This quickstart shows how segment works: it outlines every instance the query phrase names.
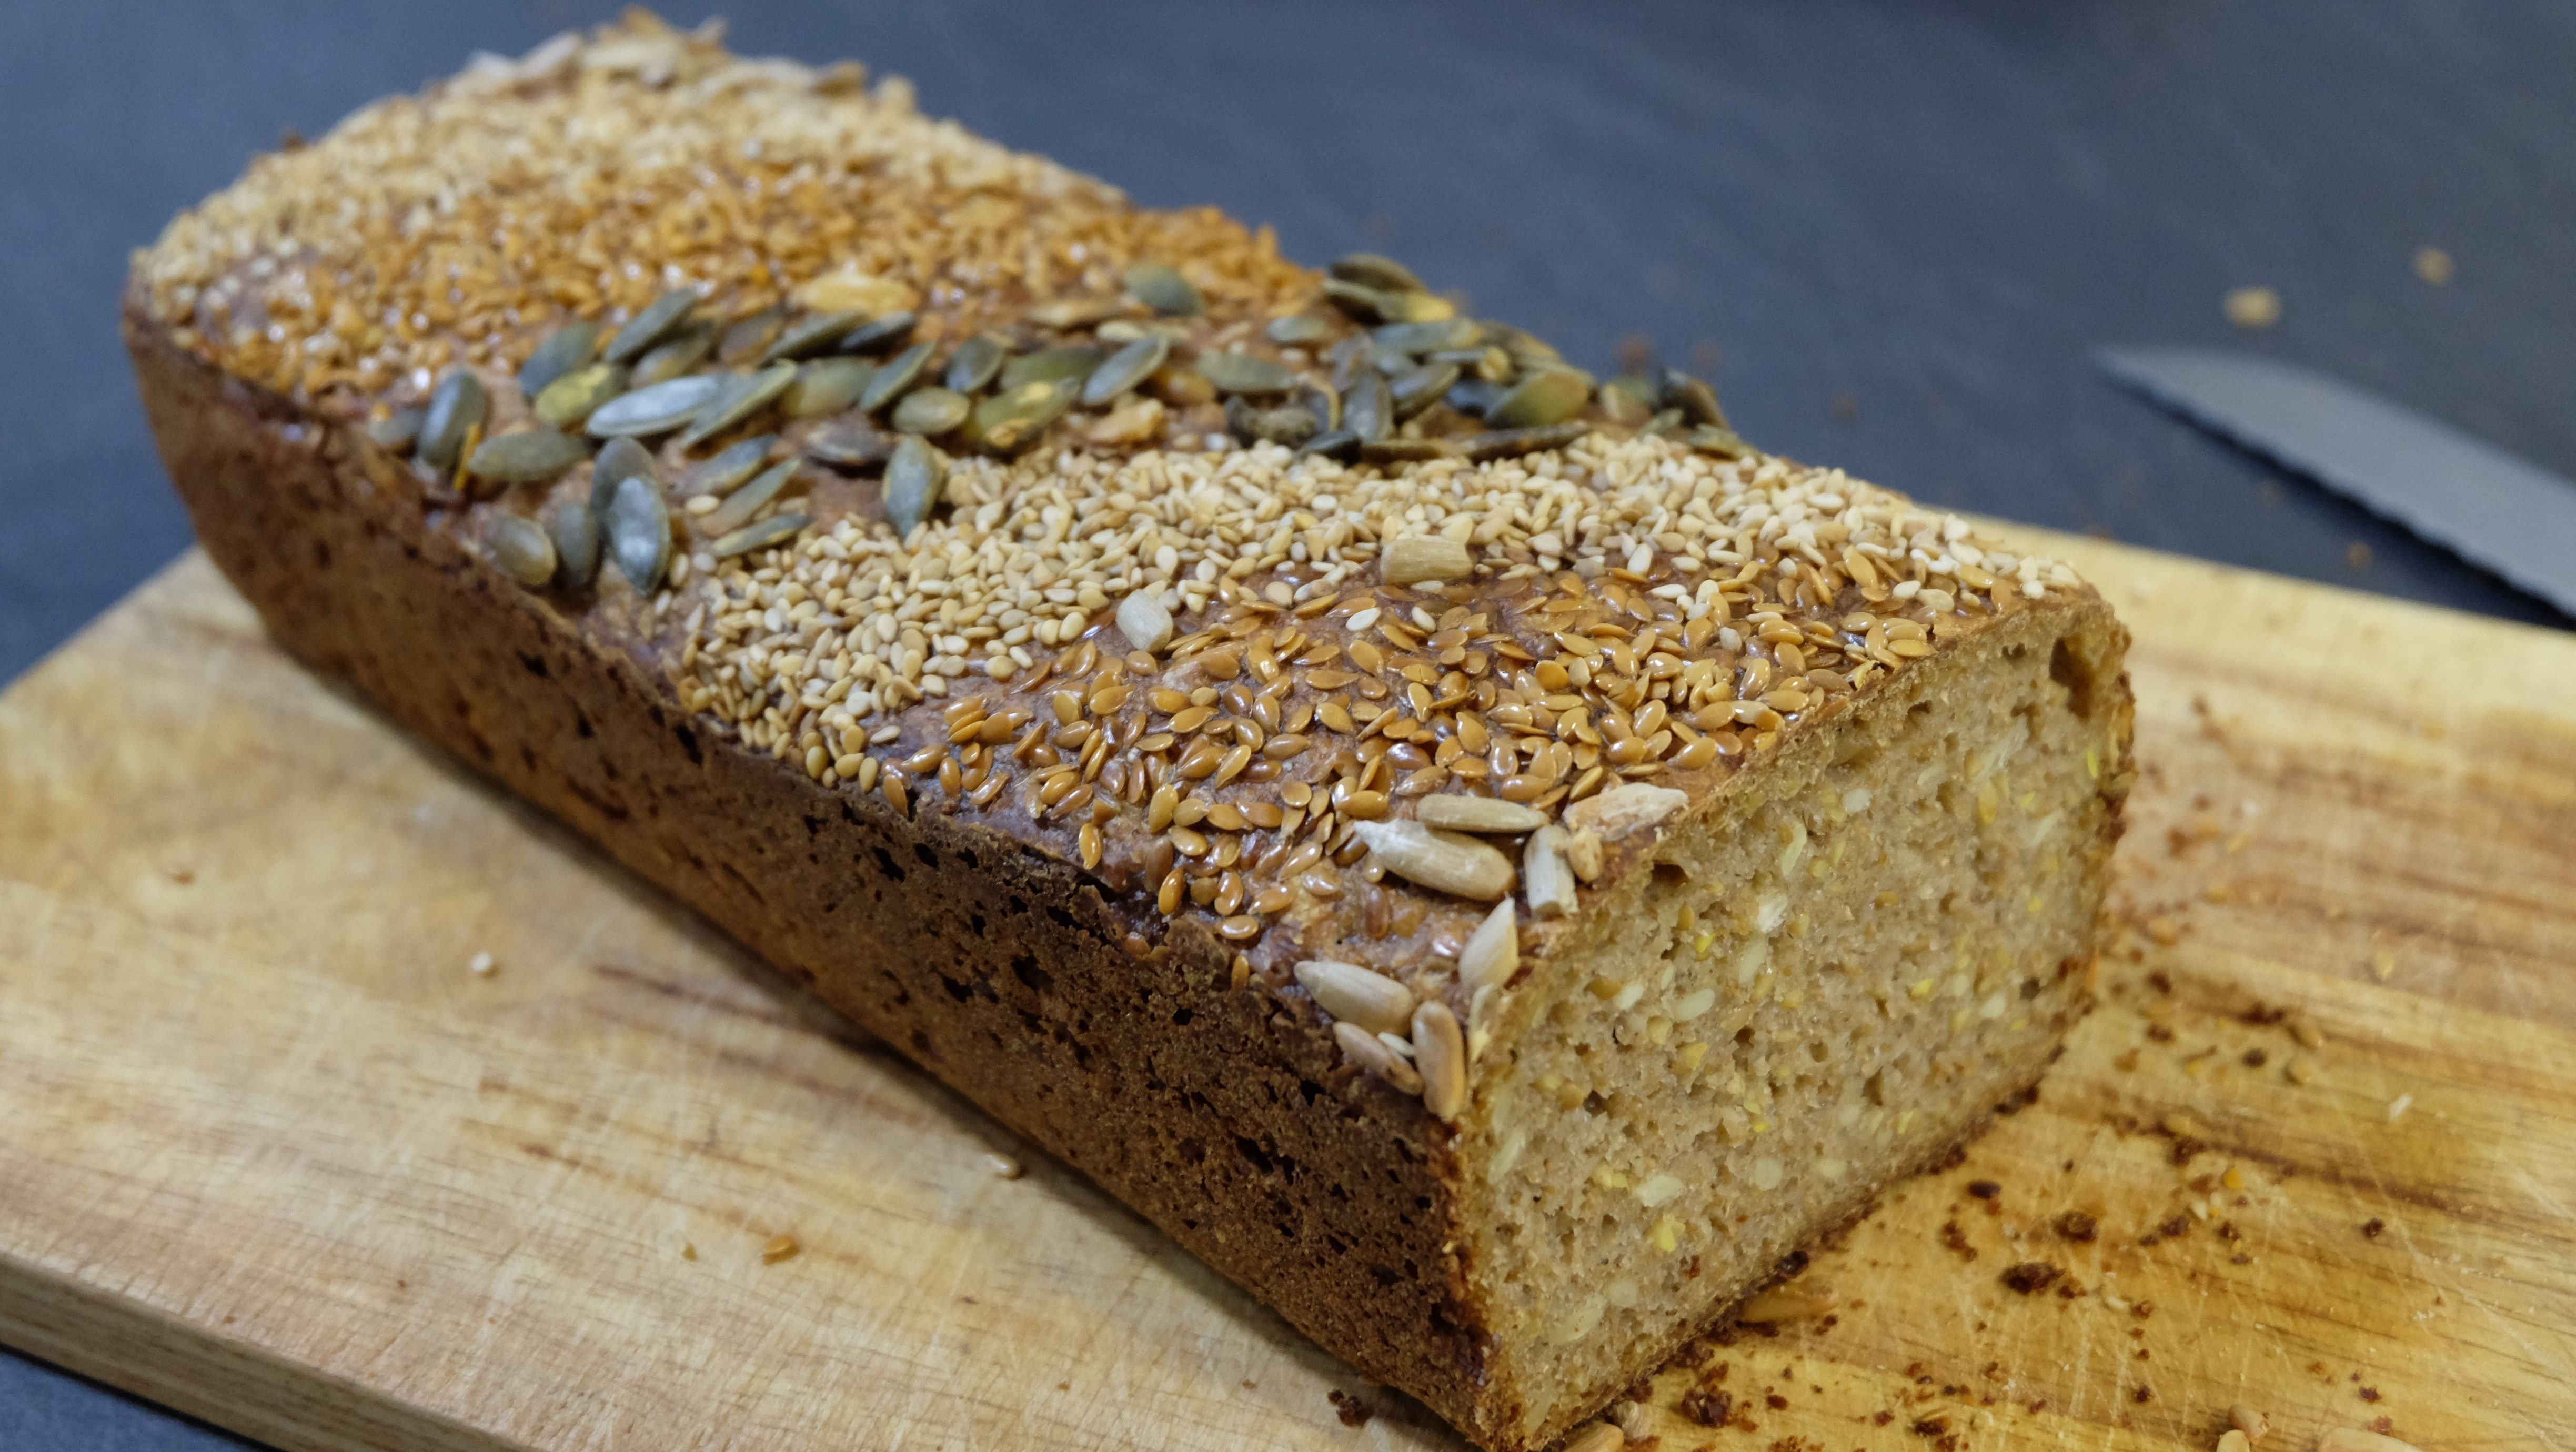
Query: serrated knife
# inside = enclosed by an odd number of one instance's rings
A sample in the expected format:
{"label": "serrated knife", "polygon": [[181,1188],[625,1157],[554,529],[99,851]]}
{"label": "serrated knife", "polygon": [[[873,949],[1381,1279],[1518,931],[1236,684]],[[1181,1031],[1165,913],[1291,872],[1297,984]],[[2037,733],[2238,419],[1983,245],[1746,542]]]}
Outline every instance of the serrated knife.
{"label": "serrated knife", "polygon": [[2576,484],[2431,419],[2312,370],[2249,355],[2201,349],[2105,348],[2092,355],[2104,375],[2202,427],[2308,477],[2576,616]]}

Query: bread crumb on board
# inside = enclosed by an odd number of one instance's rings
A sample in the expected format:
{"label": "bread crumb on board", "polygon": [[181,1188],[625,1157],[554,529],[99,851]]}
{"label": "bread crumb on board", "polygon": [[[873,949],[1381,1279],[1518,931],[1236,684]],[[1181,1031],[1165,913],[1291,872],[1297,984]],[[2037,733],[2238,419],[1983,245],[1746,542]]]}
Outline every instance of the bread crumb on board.
{"label": "bread crumb on board", "polygon": [[2445,286],[2451,281],[2454,273],[2454,261],[2444,249],[2429,246],[2419,249],[2414,258],[2414,270],[2421,280],[2432,286]]}
{"label": "bread crumb on board", "polygon": [[487,951],[478,951],[469,960],[467,966],[469,971],[476,976],[487,977],[494,975],[497,971],[497,962],[493,954]]}
{"label": "bread crumb on board", "polygon": [[777,1264],[795,1257],[801,1252],[801,1243],[793,1233],[782,1233],[770,1239],[763,1247],[761,1253],[764,1264]]}
{"label": "bread crumb on board", "polygon": [[1021,1161],[1012,1156],[996,1152],[988,1152],[983,1157],[984,1163],[994,1176],[1007,1180],[1016,1180],[1024,1175],[1025,1169]]}
{"label": "bread crumb on board", "polygon": [[2255,286],[2235,289],[2226,294],[2223,312],[2230,323],[2242,329],[2261,330],[2273,327],[2281,320],[2282,305],[2279,294],[2270,287]]}

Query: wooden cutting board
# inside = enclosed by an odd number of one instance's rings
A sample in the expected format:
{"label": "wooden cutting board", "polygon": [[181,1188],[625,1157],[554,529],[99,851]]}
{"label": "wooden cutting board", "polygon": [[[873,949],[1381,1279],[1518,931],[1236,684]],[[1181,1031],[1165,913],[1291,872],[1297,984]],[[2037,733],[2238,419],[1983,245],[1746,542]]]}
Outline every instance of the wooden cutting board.
{"label": "wooden cutting board", "polygon": [[[287,1448],[1372,1448],[1458,1445],[1427,1413],[1358,1379],[1110,1200],[914,1070],[769,988],[733,945],[570,837],[287,663],[201,556],[189,555],[28,675],[0,703],[0,1340]],[[1710,1429],[1672,1411],[1693,1372],[1657,1379],[1663,1448],[2210,1448],[2235,1401],[2267,1411],[2275,1450],[2378,1419],[2426,1449],[2562,1446],[2576,1424],[2576,639],[2073,539],[2049,540],[2105,587],[2135,631],[2141,780],[2120,895],[2134,924],[2104,967],[2102,1000],[2032,1106],[2004,1121],[1954,1169],[1902,1186],[1796,1284],[1830,1290],[1833,1316],[1739,1335],[1696,1374],[1732,1398],[1733,1425]],[[1337,1417],[1336,1391],[1376,1411],[1356,1430]]]}

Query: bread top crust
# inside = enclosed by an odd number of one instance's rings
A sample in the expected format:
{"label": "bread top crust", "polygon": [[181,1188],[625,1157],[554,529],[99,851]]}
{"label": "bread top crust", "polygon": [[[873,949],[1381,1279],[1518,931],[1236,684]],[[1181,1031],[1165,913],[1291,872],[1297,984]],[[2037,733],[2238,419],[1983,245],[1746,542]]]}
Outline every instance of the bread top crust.
{"label": "bread top crust", "polygon": [[[1558,924],[1744,770],[1918,661],[2009,614],[2080,609],[2096,598],[2062,563],[2006,551],[1894,493],[1702,434],[1702,448],[1644,430],[1644,409],[1590,383],[1578,413],[1511,445],[1443,402],[1415,416],[1415,458],[1336,458],[1224,438],[1230,418],[1201,388],[1223,353],[1279,365],[1320,396],[1368,369],[1372,336],[1327,299],[1328,282],[1217,212],[1143,212],[1100,183],[916,115],[901,82],[729,56],[714,39],[636,18],[363,110],[319,143],[264,158],[137,258],[135,299],[182,349],[352,427],[422,401],[450,371],[481,379],[495,438],[534,423],[512,374],[568,320],[619,325],[680,284],[718,318],[916,311],[915,337],[951,347],[984,332],[1024,349],[1165,336],[1174,365],[1091,421],[1064,415],[1030,448],[959,452],[936,490],[945,507],[898,536],[881,479],[807,464],[758,518],[799,520],[772,543],[728,554],[682,510],[672,564],[647,593],[606,567],[592,584],[541,586],[552,606],[662,671],[680,705],[828,786],[978,819],[1090,872],[1129,913],[1142,954],[1171,919],[1194,918],[1237,947],[1235,982],[1257,977],[1295,999],[1299,962],[1334,959],[1384,974],[1476,1036],[1496,962],[1490,903],[1511,959],[1540,959]],[[551,479],[483,490],[450,469],[412,471],[430,522],[492,553],[503,529],[593,504],[588,460]],[[1466,798],[1527,807],[1550,830],[1426,835],[1423,804]],[[1197,312],[1160,315],[1126,292],[1135,263],[1169,263],[1197,294]],[[1479,324],[1516,383],[1554,367],[1543,343]],[[1393,1043],[1362,1034],[1345,1049],[1400,1083],[1419,1073]],[[657,453],[665,479],[754,427]],[[794,460],[831,418],[784,426],[772,451]],[[1112,439],[1107,418],[1161,408],[1157,429]],[[1279,343],[1265,329],[1282,316],[1313,319],[1306,342]],[[1407,293],[1427,322],[1449,305]]]}

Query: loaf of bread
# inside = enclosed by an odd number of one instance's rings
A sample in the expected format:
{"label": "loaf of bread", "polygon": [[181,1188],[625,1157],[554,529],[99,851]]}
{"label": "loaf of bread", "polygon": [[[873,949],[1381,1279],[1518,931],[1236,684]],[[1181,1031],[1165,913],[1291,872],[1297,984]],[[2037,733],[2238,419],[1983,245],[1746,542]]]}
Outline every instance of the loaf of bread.
{"label": "loaf of bread", "polygon": [[1368,1375],[1410,1392],[1488,1449],[1555,1440],[2036,1082],[2087,1001],[2094,926],[2130,769],[2124,631],[2072,572],[1878,488],[1748,447],[1704,382],[1671,372],[1598,379],[1371,255],[1310,272],[1222,214],[1138,210],[1105,185],[917,115],[901,80],[745,58],[641,16],[362,110],[320,141],[265,157],[136,257],[124,326],[154,430],[204,546],[290,652],[599,843],[949,1085],[1089,1176]]}

